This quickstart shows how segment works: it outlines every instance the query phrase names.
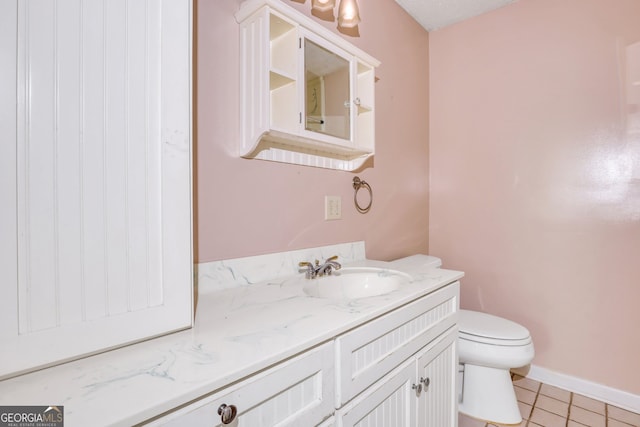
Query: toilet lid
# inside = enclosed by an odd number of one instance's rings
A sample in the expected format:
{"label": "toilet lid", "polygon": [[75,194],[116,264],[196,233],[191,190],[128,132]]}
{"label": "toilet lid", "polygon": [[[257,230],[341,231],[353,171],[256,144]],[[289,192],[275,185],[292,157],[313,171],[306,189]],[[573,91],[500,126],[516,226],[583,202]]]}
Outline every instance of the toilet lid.
{"label": "toilet lid", "polygon": [[505,341],[505,344],[519,344],[530,340],[529,330],[515,322],[485,313],[466,310],[460,310],[459,320],[458,324],[461,338],[486,342],[499,340],[500,341]]}

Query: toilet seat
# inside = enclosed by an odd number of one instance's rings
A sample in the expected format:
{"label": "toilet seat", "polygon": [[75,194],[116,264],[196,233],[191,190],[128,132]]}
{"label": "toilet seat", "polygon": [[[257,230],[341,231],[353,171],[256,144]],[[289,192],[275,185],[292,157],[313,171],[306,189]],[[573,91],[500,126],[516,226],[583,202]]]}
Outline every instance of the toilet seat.
{"label": "toilet seat", "polygon": [[485,313],[465,310],[460,310],[459,324],[459,338],[465,340],[485,344],[503,346],[521,346],[530,344],[532,341],[529,331],[523,326],[509,320]]}
{"label": "toilet seat", "polygon": [[524,346],[530,344],[532,341],[530,337],[524,339],[514,340],[510,340],[491,338],[475,336],[476,335],[466,334],[462,332],[459,332],[459,339],[476,343],[489,345],[510,347],[511,346]]}

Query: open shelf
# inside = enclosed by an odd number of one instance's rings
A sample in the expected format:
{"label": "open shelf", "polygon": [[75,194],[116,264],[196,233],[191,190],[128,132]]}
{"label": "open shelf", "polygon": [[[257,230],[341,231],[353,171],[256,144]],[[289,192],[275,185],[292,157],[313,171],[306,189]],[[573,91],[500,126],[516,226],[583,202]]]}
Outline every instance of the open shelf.
{"label": "open shelf", "polygon": [[274,71],[272,70],[270,73],[270,90],[277,89],[288,84],[295,83],[296,79],[292,76],[287,76],[280,72]]}

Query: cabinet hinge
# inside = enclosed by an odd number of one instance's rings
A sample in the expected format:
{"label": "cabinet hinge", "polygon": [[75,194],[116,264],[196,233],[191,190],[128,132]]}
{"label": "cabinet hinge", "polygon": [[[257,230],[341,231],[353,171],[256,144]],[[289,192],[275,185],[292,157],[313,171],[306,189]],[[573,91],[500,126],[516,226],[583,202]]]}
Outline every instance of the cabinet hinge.
{"label": "cabinet hinge", "polygon": [[302,114],[303,113],[299,112],[299,122],[301,125],[302,121]]}
{"label": "cabinet hinge", "polygon": [[302,45],[302,40],[303,39],[299,38],[299,49],[301,49]]}

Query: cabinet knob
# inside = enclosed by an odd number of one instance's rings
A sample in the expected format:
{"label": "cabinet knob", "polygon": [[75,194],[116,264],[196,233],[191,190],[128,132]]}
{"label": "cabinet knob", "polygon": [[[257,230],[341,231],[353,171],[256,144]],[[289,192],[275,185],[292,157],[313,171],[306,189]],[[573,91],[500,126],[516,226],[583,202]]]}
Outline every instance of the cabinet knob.
{"label": "cabinet knob", "polygon": [[421,377],[419,382],[423,384],[425,392],[428,387],[429,387],[430,383],[430,377],[424,378]]}
{"label": "cabinet knob", "polygon": [[422,389],[422,384],[412,384],[412,389],[415,390],[417,395],[419,395],[421,393]]}
{"label": "cabinet knob", "polygon": [[237,414],[237,410],[236,406],[232,405],[221,404],[217,411],[221,418],[221,422],[224,424],[228,424],[234,421]]}

